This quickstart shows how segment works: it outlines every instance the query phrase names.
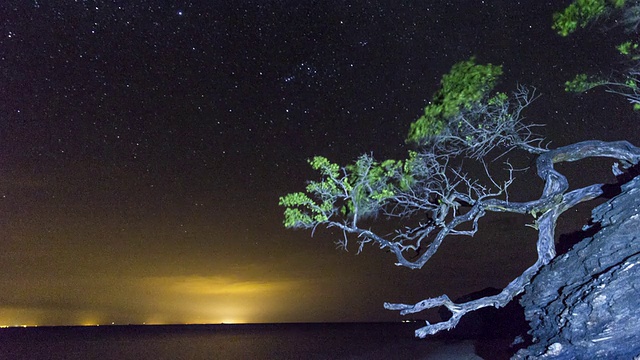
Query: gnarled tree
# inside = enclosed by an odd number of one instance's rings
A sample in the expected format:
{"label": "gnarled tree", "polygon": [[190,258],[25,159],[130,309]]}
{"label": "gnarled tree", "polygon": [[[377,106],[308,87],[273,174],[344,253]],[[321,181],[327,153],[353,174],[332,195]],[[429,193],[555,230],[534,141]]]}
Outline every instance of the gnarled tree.
{"label": "gnarled tree", "polygon": [[604,87],[607,92],[622,95],[632,104],[634,110],[640,110],[640,45],[637,36],[640,25],[640,1],[634,0],[576,0],[562,12],[554,14],[554,23],[553,27],[561,36],[568,36],[579,28],[583,28],[599,19],[609,19],[613,26],[605,29],[621,28],[629,39],[615,46],[618,52],[625,57],[626,68],[617,75],[613,76],[589,75],[584,73],[578,74],[571,80],[565,83],[565,90],[579,93],[587,91],[597,87]]}
{"label": "gnarled tree", "polygon": [[[360,252],[365,244],[372,243],[393,253],[397,265],[415,269],[422,268],[436,252],[446,238],[454,235],[473,236],[478,230],[478,221],[488,212],[508,212],[530,215],[537,232],[537,261],[512,281],[498,294],[463,303],[454,303],[446,295],[421,301],[415,304],[384,304],[386,309],[399,310],[402,315],[442,306],[446,307],[453,315],[445,322],[426,325],[415,332],[420,338],[454,327],[465,314],[484,307],[502,307],[523,291],[534,275],[555,256],[554,233],[558,216],[580,203],[602,195],[603,183],[569,191],[567,179],[553,167],[556,163],[576,161],[591,157],[607,157],[615,159],[614,174],[619,175],[640,161],[640,149],[625,141],[607,142],[592,140],[552,149],[543,146],[543,139],[534,135],[535,124],[524,123],[522,112],[535,98],[535,89],[520,87],[511,95],[494,91],[494,86],[502,72],[502,67],[490,64],[477,64],[473,58],[457,64],[442,78],[441,86],[424,110],[424,115],[411,124],[407,140],[416,146],[404,159],[377,160],[371,155],[363,155],[350,165],[340,166],[323,157],[316,157],[308,161],[319,174],[319,179],[308,183],[306,191],[289,194],[280,199],[280,205],[286,207],[284,225],[289,228],[313,229],[319,226],[341,229],[343,236],[337,243],[346,249],[351,238],[357,238]],[[498,182],[484,162],[487,157],[517,150],[536,155],[537,174],[544,182],[540,197],[526,202],[509,201],[508,189],[513,179],[513,170],[507,162],[506,179]],[[485,182],[469,177],[458,164],[460,159],[480,162],[487,173]],[[387,219],[403,219],[402,224],[390,235],[377,231],[371,222],[384,222]]]}

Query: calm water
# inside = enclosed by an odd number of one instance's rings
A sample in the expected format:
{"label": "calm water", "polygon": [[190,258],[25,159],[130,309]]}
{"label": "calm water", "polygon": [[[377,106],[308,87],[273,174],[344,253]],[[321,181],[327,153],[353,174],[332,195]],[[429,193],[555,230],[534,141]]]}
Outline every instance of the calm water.
{"label": "calm water", "polygon": [[[379,324],[293,324],[134,326],[66,327],[16,328],[0,329],[0,359],[154,359],[382,359],[480,359],[475,353],[488,353],[483,358],[504,358],[498,345],[484,344],[484,350],[476,341],[420,340],[412,337],[417,324],[383,323]],[[493,355],[490,348],[495,345]]]}

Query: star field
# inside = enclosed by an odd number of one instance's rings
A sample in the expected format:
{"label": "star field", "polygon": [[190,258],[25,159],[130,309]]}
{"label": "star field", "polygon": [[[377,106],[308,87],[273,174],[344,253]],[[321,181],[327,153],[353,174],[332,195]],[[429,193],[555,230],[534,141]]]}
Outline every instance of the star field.
{"label": "star field", "polygon": [[[404,140],[410,122],[417,118],[443,75],[453,64],[476,54],[481,62],[503,63],[506,73],[502,86],[511,90],[517,82],[535,86],[544,94],[561,94],[544,98],[530,117],[546,124],[545,133],[561,144],[590,132],[589,107],[562,93],[560,85],[578,67],[595,68],[608,58],[578,46],[583,39],[561,40],[550,30],[551,14],[567,3],[514,1],[438,1],[421,4],[326,1],[179,1],[172,4],[149,0],[130,2],[67,1],[54,3],[35,1],[5,1],[0,4],[0,237],[0,258],[6,270],[0,277],[0,324],[28,323],[135,322],[219,322],[229,318],[254,322],[373,320],[397,318],[381,309],[382,301],[401,297],[414,300],[445,291],[464,293],[510,281],[511,274],[496,274],[492,264],[451,266],[444,256],[434,260],[436,266],[419,274],[400,272],[386,254],[371,250],[357,258],[334,250],[331,234],[321,233],[311,240],[306,233],[283,230],[277,197],[302,188],[311,175],[305,159],[320,154],[343,164],[368,151],[381,158],[400,157],[408,150]],[[603,126],[597,135],[604,140],[620,137],[616,128]],[[529,260],[526,256],[508,267],[515,272]],[[521,248],[506,249],[506,258],[522,255]],[[567,126],[577,130],[569,136],[563,135]],[[593,102],[601,111],[607,104]],[[427,284],[414,290],[415,282]],[[180,308],[186,298],[191,305]]]}

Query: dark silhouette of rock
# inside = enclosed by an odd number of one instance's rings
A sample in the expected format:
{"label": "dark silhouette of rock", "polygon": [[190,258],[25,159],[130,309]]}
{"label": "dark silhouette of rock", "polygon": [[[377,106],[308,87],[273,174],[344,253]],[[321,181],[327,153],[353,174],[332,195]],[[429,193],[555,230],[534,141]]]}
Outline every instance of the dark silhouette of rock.
{"label": "dark silhouette of rock", "polygon": [[[541,269],[539,273],[526,288],[520,302],[525,310],[525,316],[531,326],[532,344],[516,353],[513,359],[632,359],[640,354],[640,176],[620,187],[620,194],[594,209],[590,226],[599,230]],[[589,229],[583,229],[587,234]]]}

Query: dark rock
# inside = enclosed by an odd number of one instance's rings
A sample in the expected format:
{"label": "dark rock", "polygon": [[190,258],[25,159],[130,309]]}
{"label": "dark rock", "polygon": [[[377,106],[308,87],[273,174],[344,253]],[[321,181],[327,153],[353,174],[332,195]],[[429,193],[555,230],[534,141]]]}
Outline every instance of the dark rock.
{"label": "dark rock", "polygon": [[621,186],[621,193],[592,211],[592,226],[600,229],[593,235],[578,243],[566,253],[556,258],[538,274],[526,288],[520,302],[525,310],[525,316],[532,329],[533,343],[527,348],[519,351],[513,359],[632,359],[640,353],[640,176]]}

